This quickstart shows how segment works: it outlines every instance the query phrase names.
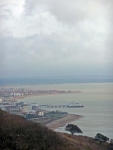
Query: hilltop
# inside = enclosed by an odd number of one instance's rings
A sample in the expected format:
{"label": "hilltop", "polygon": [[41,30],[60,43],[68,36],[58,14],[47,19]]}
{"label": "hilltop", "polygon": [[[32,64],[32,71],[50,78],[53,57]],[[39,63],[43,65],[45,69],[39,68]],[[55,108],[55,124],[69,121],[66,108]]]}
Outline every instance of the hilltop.
{"label": "hilltop", "polygon": [[33,123],[24,119],[23,117],[15,115],[12,115],[8,113],[1,110],[0,111],[0,149],[3,150],[108,150],[108,143],[99,144],[98,142],[94,141],[94,139],[92,138],[81,136],[77,136],[68,134],[58,133],[51,130],[44,126],[37,123]]}

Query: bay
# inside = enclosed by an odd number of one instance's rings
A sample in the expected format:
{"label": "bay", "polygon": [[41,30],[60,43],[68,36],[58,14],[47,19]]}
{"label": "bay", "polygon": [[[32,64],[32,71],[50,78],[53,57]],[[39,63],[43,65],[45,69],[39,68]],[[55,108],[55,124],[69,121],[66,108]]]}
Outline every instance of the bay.
{"label": "bay", "polygon": [[[83,135],[93,137],[98,133],[101,133],[110,138],[110,139],[113,138],[113,83],[88,83],[83,84],[49,84],[43,85],[39,84],[35,85],[18,85],[13,87],[15,87],[35,89],[46,90],[52,89],[59,90],[66,90],[81,91],[82,93],[67,94],[51,95],[47,95],[28,97],[20,100],[18,101],[23,101],[29,103],[46,104],[68,104],[74,101],[83,105],[84,105],[84,108],[44,108],[47,110],[54,110],[58,109],[58,110],[67,112],[70,114],[75,114],[84,116],[80,119],[74,122],[73,123],[79,126],[83,132]],[[56,130],[56,131],[61,132],[66,132],[65,127],[61,127]]]}

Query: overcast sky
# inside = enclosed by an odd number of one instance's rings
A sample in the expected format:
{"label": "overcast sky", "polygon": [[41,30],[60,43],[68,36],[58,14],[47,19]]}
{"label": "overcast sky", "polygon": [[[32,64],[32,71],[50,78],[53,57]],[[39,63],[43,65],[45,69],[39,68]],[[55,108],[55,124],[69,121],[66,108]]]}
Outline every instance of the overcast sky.
{"label": "overcast sky", "polygon": [[113,71],[112,67],[113,63],[113,0],[47,0],[0,0],[0,76],[20,77],[25,76],[49,76],[72,75],[70,76],[79,75],[103,75],[109,74],[113,75]]}

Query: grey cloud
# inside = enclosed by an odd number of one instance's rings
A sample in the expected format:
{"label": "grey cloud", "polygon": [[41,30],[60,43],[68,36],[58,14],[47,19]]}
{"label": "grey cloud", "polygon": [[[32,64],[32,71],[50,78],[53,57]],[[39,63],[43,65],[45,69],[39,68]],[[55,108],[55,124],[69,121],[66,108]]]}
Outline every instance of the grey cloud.
{"label": "grey cloud", "polygon": [[[29,0],[25,0],[24,8],[25,10],[25,15],[30,15],[28,16],[33,15],[33,11],[34,13],[37,9],[37,12],[43,11],[44,10],[44,6],[47,6],[45,4],[45,0],[40,0],[42,1],[38,0],[31,0],[33,1]],[[49,3],[49,2],[48,1],[48,3]]]}
{"label": "grey cloud", "polygon": [[107,1],[107,2],[104,0],[105,4],[106,4],[107,16],[108,31],[106,37],[105,45],[106,43],[105,47],[106,45],[105,49],[106,47],[106,52],[105,59],[107,59],[110,64],[109,65],[112,71],[113,61],[113,57],[112,59],[113,53],[113,1],[111,0]]}
{"label": "grey cloud", "polygon": [[7,20],[8,18],[8,16],[6,15],[0,15],[0,19],[3,20],[3,19]]}
{"label": "grey cloud", "polygon": [[[52,0],[48,1],[44,0],[40,1],[41,0],[35,0],[29,1],[31,0],[26,0],[25,3],[25,12],[28,12],[25,14],[32,15],[33,11],[34,13],[42,11],[50,12],[50,14],[54,16],[57,20],[63,23],[70,24],[68,25],[73,25],[73,26],[80,22],[82,22],[86,20],[94,20],[96,21],[99,16],[103,15],[101,11],[100,7],[107,7],[106,5],[106,1],[105,0],[102,2],[104,2],[102,6],[101,0],[97,1],[93,0],[92,1],[88,0],[84,2],[84,0],[78,0],[80,1],[74,0],[66,0],[68,1],[62,0],[63,1],[59,0],[56,1]],[[111,5],[112,1],[109,1],[108,7],[110,5]]]}
{"label": "grey cloud", "polygon": [[84,10],[79,8],[81,7],[77,6],[79,5],[77,1],[72,1],[74,0],[68,1],[61,1],[57,0],[59,1],[51,1],[51,5],[49,9],[49,11],[53,14],[54,14],[55,17],[60,21],[64,23],[73,24],[74,22],[74,24],[79,22],[80,21],[84,20],[87,14],[88,13]]}
{"label": "grey cloud", "polygon": [[12,37],[6,37],[8,38],[3,38],[0,40],[1,50],[2,51],[7,54],[5,54],[5,56],[9,55],[16,54],[16,55],[20,53],[21,55],[22,51],[21,48],[24,49],[24,45],[22,39],[15,39]]}
{"label": "grey cloud", "polygon": [[[1,68],[5,68],[4,74],[13,74],[14,71],[16,75],[20,75],[20,72],[25,75],[40,74],[74,74],[85,74],[86,72],[90,74],[99,74],[107,72],[109,67],[111,66],[111,59],[110,61],[113,45],[113,41],[112,26],[113,22],[112,15],[112,1],[108,1],[107,5],[105,0],[101,1],[88,0],[84,2],[83,0],[78,1],[76,0],[64,0],[60,1],[50,0],[49,1],[43,0],[26,0],[25,3],[23,12],[16,18],[13,11],[13,19],[11,13],[13,7],[4,7],[4,10],[2,14],[7,16],[2,24],[4,27],[0,34],[1,35],[0,44],[1,45],[0,54]],[[106,54],[109,53],[110,55]],[[6,18],[9,17],[9,19]]]}
{"label": "grey cloud", "polygon": [[32,15],[33,12],[38,11],[48,11],[58,19],[59,21],[63,22],[72,23],[70,22],[75,23],[84,19],[86,15],[88,15],[85,9],[80,9],[80,3],[76,1],[70,0],[72,1],[67,0],[69,1],[58,1],[60,0],[56,1],[50,0],[49,2],[45,0],[40,1],[35,0],[29,1],[31,0],[26,0],[25,5],[25,11],[27,15]]}
{"label": "grey cloud", "polygon": [[12,16],[12,11],[9,9],[7,9],[7,4],[5,5],[0,5],[0,13],[1,19],[7,19]]}
{"label": "grey cloud", "polygon": [[[4,56],[11,56],[12,60],[16,58],[14,57],[20,58],[21,56],[21,60],[26,64],[27,61],[29,63],[28,59],[32,63],[42,63],[42,67],[44,61],[48,64],[50,65],[52,60],[52,64],[59,66],[63,64],[69,65],[68,64],[73,65],[71,66],[81,63],[79,64],[83,65],[86,63],[82,60],[90,60],[90,64],[92,61],[92,54],[95,53],[95,49],[92,48],[90,51],[91,46],[87,49],[83,48],[83,44],[82,46],[81,41],[79,43],[72,40],[71,42],[69,41],[68,40],[66,36],[62,36],[57,34],[51,34],[53,35],[45,36],[35,35],[33,36],[21,39],[17,39],[13,38],[10,37],[3,40],[1,40],[1,50],[5,52],[7,54]],[[88,52],[91,57],[87,58]],[[96,52],[97,54],[95,55],[98,55],[98,53]],[[95,59],[95,57],[93,58],[94,59]],[[95,63],[95,60],[93,60],[94,61]]]}

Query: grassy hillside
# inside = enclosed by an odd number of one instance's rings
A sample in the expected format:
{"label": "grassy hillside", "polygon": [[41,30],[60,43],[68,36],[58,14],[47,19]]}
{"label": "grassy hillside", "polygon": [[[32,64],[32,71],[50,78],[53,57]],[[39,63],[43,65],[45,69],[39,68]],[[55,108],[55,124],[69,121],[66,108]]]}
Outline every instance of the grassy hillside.
{"label": "grassy hillside", "polygon": [[96,142],[91,138],[80,136],[74,136],[67,134],[58,133],[54,132],[43,126],[39,124],[27,121],[22,117],[14,115],[11,115],[1,110],[0,111],[0,149],[3,150],[107,150],[108,147],[106,143],[101,145],[97,142]]}

